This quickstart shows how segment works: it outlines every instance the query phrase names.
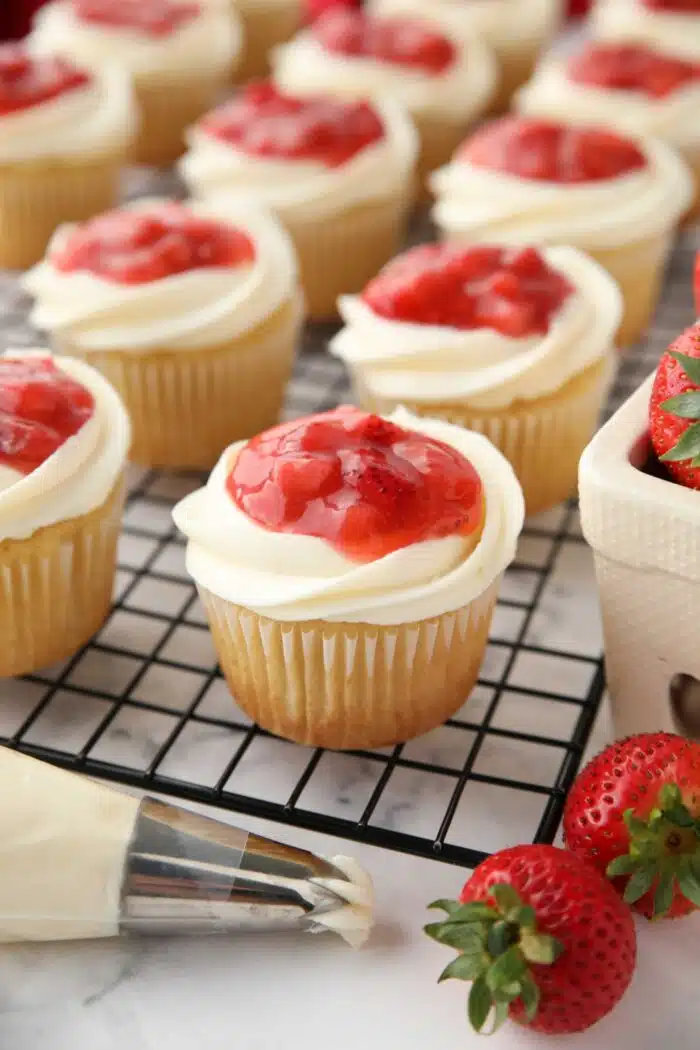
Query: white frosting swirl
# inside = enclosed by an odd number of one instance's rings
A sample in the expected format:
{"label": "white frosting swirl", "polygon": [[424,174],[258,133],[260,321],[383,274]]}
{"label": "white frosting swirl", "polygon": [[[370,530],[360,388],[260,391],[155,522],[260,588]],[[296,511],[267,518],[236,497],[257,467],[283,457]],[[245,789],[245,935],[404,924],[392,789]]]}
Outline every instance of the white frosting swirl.
{"label": "white frosting swirl", "polygon": [[242,48],[242,31],[231,5],[204,0],[197,15],[181,24],[170,33],[155,35],[128,28],[93,23],[81,20],[74,14],[70,0],[54,0],[38,11],[33,30],[28,39],[29,45],[35,52],[65,55],[84,67],[99,70],[109,63],[119,64],[138,79],[152,77],[162,78],[200,72],[204,74],[223,73],[232,68]]}
{"label": "white frosting swirl", "polygon": [[[295,253],[288,235],[273,217],[244,205],[192,203],[192,212],[238,227],[250,237],[256,249],[254,262],[233,267],[201,268],[136,285],[120,284],[84,271],[62,272],[51,264],[52,254],[60,249],[73,230],[72,225],[59,228],[49,246],[46,259],[25,274],[21,284],[37,301],[31,316],[32,324],[85,351],[115,350],[137,352],[157,348],[189,350],[225,343],[256,327],[297,294],[297,273]],[[155,201],[143,198],[128,206],[135,210],[147,210]]]}
{"label": "white frosting swirl", "polygon": [[530,179],[473,165],[458,157],[431,176],[431,186],[437,199],[433,212],[434,221],[446,234],[475,241],[546,244],[568,243],[584,249],[607,248],[652,236],[673,226],[689,207],[694,195],[693,176],[675,151],[661,141],[636,139],[647,160],[646,167],[606,180],[569,184]]}
{"label": "white frosting swirl", "polygon": [[[89,391],[94,399],[94,414],[74,435],[70,437],[42,464],[27,476],[5,466],[0,473],[0,541],[8,539],[20,540],[28,537],[41,528],[88,513],[102,504],[108,497],[126,463],[131,437],[129,417],[117,393],[99,373],[85,363],[65,357],[56,357],[55,365]],[[5,357],[22,359],[31,356],[50,356],[47,350],[19,351],[6,351]]]}
{"label": "white frosting swirl", "polygon": [[562,0],[429,0],[368,0],[369,13],[380,15],[414,15],[447,29],[461,37],[476,33],[500,52],[531,47],[534,42],[546,42],[556,32],[562,16],[563,8]]}
{"label": "white frosting swirl", "polygon": [[385,101],[374,106],[385,127],[385,136],[359,152],[344,164],[333,168],[314,161],[288,159],[271,159],[248,154],[195,127],[188,135],[189,150],[178,164],[179,171],[192,193],[199,197],[252,196],[273,209],[282,218],[316,218],[338,213],[364,202],[391,198],[407,193],[418,151],[418,137],[412,122],[395,103]]}
{"label": "white frosting swirl", "polygon": [[415,544],[368,563],[352,562],[321,538],[269,531],[244,514],[228,495],[224,484],[242,442],[226,449],[204,488],[184,498],[172,511],[176,525],[188,537],[187,568],[196,582],[222,598],[278,621],[324,620],[338,622],[359,622],[380,625],[409,623],[458,610],[482,594],[513,559],[524,516],[523,494],[509,463],[485,437],[442,421],[419,418],[399,409],[390,418],[399,425],[445,442],[468,458],[482,478],[485,502],[484,528],[476,546],[469,554],[470,538],[459,535]]}
{"label": "white frosting swirl", "polygon": [[691,81],[665,97],[655,98],[640,90],[617,90],[575,82],[567,76],[567,61],[552,57],[541,65],[532,80],[515,95],[515,106],[519,111],[530,116],[610,127],[634,134],[659,137],[677,147],[697,146],[700,142],[700,80]]}
{"label": "white frosting swirl", "polygon": [[601,39],[621,41],[641,41],[676,55],[694,59],[700,59],[700,13],[685,13],[655,10],[636,0],[598,0],[591,15],[594,34]]}
{"label": "white frosting swirl", "polygon": [[138,125],[138,117],[128,75],[119,68],[107,67],[94,73],[91,82],[65,92],[47,101],[0,117],[0,163],[26,161],[41,158],[97,154],[126,147],[135,135]]}
{"label": "white frosting swirl", "polygon": [[466,121],[482,112],[489,103],[497,84],[498,72],[496,61],[489,47],[474,35],[461,40],[443,27],[442,34],[449,38],[456,51],[454,62],[441,73],[433,74],[407,66],[368,57],[347,55],[326,50],[309,30],[300,33],[292,40],[274,50],[272,58],[274,78],[282,90],[294,95],[328,94],[345,99],[378,98],[393,97],[412,113],[439,114]]}
{"label": "white frosting swirl", "polygon": [[487,410],[504,408],[519,400],[529,400],[552,393],[593,363],[611,353],[622,313],[622,298],[616,283],[600,266],[574,248],[558,247],[542,252],[549,266],[565,275],[576,290],[564,303],[545,334],[512,339],[490,328],[462,330],[453,327],[399,322],[379,317],[359,296],[342,296],[338,305],[346,326],[330,344],[331,352],[345,361],[374,395],[397,401],[425,402],[464,401],[476,408]]}

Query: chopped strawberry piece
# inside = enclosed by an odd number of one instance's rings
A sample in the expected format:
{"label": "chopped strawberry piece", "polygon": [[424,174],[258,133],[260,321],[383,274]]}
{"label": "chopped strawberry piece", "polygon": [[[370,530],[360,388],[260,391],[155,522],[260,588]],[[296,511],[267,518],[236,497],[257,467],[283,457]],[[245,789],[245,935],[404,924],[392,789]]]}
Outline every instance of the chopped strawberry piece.
{"label": "chopped strawberry piece", "polygon": [[72,8],[77,18],[82,21],[115,28],[136,30],[148,35],[156,37],[168,36],[198,16],[201,11],[201,3],[187,2],[180,0],[72,0]]}
{"label": "chopped strawberry piece", "polygon": [[577,19],[585,17],[588,13],[592,5],[592,0],[568,0],[567,12],[567,16],[572,19]]}
{"label": "chopped strawberry piece", "polygon": [[700,64],[665,55],[646,46],[634,44],[591,44],[568,62],[567,75],[573,82],[615,90],[636,90],[658,99],[665,98],[681,88],[700,81]]}
{"label": "chopped strawberry piece", "polygon": [[361,6],[361,0],[304,0],[304,19],[306,23],[311,23],[325,14],[328,10],[338,7],[348,7],[352,8]]}
{"label": "chopped strawberry piece", "polygon": [[344,6],[334,6],[313,23],[313,34],[326,50],[350,56],[375,58],[388,63],[413,68],[429,74],[439,75],[452,65],[456,57],[456,49],[450,40],[437,30],[417,20],[405,19],[376,19],[360,11]]}
{"label": "chopped strawberry piece", "polygon": [[228,493],[239,508],[258,524],[271,530],[323,538],[352,560],[370,561],[417,542],[453,535],[468,535],[480,527],[483,511],[482,485],[476,470],[463,456],[446,444],[346,405],[338,409],[275,427],[247,443],[239,454],[226,482]]}
{"label": "chopped strawberry piece", "polygon": [[700,0],[641,0],[642,4],[648,8],[661,11],[680,14],[700,14]]}
{"label": "chopped strawberry piece", "polygon": [[90,83],[91,78],[89,74],[75,67],[62,58],[46,56],[31,56],[22,44],[0,43],[0,116],[6,116],[49,101]]}

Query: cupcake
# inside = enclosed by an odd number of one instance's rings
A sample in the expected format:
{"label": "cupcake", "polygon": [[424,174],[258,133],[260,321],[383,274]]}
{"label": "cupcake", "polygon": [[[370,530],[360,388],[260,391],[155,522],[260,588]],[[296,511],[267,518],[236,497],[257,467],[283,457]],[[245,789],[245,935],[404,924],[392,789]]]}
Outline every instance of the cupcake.
{"label": "cupcake", "polygon": [[418,172],[421,185],[428,172],[447,162],[469,127],[483,115],[493,98],[497,82],[497,67],[492,52],[477,36],[457,37],[428,23],[406,17],[379,19],[354,9],[334,7],[286,45],[277,49],[273,59],[274,78],[281,90],[297,96],[328,95],[351,101],[366,97],[394,99],[408,110],[418,130],[421,144]]}
{"label": "cupcake", "polygon": [[657,47],[670,54],[693,60],[700,60],[700,0],[597,0],[592,13],[592,26],[595,36],[599,39],[617,41],[638,41]]}
{"label": "cupcake", "polygon": [[133,162],[159,166],[168,166],[183,152],[183,134],[186,127],[214,105],[229,82],[241,48],[241,28],[226,4],[211,0],[52,0],[38,14],[28,45],[36,52],[62,55],[97,71],[109,63],[116,63],[132,77],[141,113],[141,130],[132,154]]}
{"label": "cupcake", "polygon": [[129,418],[117,394],[101,376],[82,361],[52,357],[48,350],[10,351],[0,356],[0,638],[0,678],[28,673],[72,655],[97,631],[109,611],[115,570],[116,550],[124,496],[124,474],[130,438]]}
{"label": "cupcake", "polygon": [[290,39],[301,28],[303,11],[303,0],[227,0],[242,20],[244,43],[242,58],[235,75],[238,82],[243,82],[253,78],[263,77],[269,73],[269,54],[274,47]]}
{"label": "cupcake", "polygon": [[695,61],[675,57],[644,44],[626,43],[591,44],[570,58],[553,57],[542,64],[532,81],[517,94],[517,109],[529,116],[606,126],[637,134],[660,138],[678,150],[694,173],[696,182],[695,213],[700,211],[700,53]]}
{"label": "cupcake", "polygon": [[348,365],[360,403],[373,412],[388,413],[401,404],[420,416],[437,417],[486,435],[510,461],[522,486],[528,515],[547,510],[575,493],[579,456],[594,431],[615,363],[613,342],[622,312],[620,291],[604,269],[573,248],[553,247],[540,254],[536,249],[480,245],[473,247],[433,244],[416,247],[391,262],[358,297],[342,296],[339,307],[346,326],[330,344],[330,350]]}
{"label": "cupcake", "polygon": [[678,222],[693,201],[693,176],[674,150],[658,140],[624,136],[611,130],[569,125],[520,117],[506,117],[485,126],[464,142],[449,165],[432,174],[431,185],[438,201],[432,214],[444,237],[463,243],[479,241],[549,245],[568,244],[587,252],[613,276],[623,293],[624,313],[617,339],[622,346],[634,341],[646,330],[656,305],[665,268]]}
{"label": "cupcake", "polygon": [[458,36],[468,39],[476,33],[494,50],[500,65],[500,86],[491,108],[496,112],[506,110],[514,90],[530,78],[541,53],[548,48],[563,19],[564,7],[562,0],[432,0],[428,3],[424,0],[368,0],[368,10],[373,14],[381,16],[415,16],[430,22]]}
{"label": "cupcake", "polygon": [[85,360],[104,374],[122,395],[133,420],[132,460],[147,466],[211,468],[223,446],[277,421],[294,358],[303,312],[292,245],[275,220],[249,207],[219,209],[147,199],[79,225],[59,228],[49,247],[46,259],[24,277],[24,286],[36,299],[32,323],[50,333],[55,350]]}
{"label": "cupcake", "polygon": [[61,58],[33,58],[21,44],[0,44],[0,268],[22,269],[40,259],[58,223],[84,219],[115,203],[119,171],[126,158],[136,133],[136,112],[127,76],[108,67],[92,74]]}
{"label": "cupcake", "polygon": [[370,277],[398,250],[404,236],[413,192],[417,137],[410,120],[393,103],[345,102],[326,97],[297,98],[282,93],[268,81],[247,86],[238,97],[206,116],[188,135],[190,148],[178,167],[192,193],[200,198],[252,196],[273,209],[290,233],[296,248],[309,316],[317,320],[335,316],[337,296],[343,292],[359,292]]}
{"label": "cupcake", "polygon": [[513,557],[523,518],[522,492],[508,463],[484,437],[438,420],[420,419],[400,410],[389,420],[347,406],[285,424],[225,450],[205,487],[182,500],[173,510],[175,522],[188,539],[187,564],[205,607],[223,672],[238,704],[266,730],[305,744],[335,748],[364,748],[403,742],[439,725],[463,704],[477,678],[501,574]]}

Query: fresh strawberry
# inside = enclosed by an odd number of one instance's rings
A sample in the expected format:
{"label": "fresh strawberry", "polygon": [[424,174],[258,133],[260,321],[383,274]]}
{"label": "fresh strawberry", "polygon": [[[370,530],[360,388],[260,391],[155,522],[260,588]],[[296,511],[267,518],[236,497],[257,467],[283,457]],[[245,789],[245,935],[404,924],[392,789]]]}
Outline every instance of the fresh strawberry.
{"label": "fresh strawberry", "polygon": [[652,390],[649,409],[650,438],[656,455],[666,466],[672,477],[682,485],[700,490],[700,322],[681,334],[675,342],[661,356]]}
{"label": "fresh strawberry", "polygon": [[595,868],[562,849],[547,845],[525,845],[502,850],[479,865],[463,888],[458,901],[440,900],[430,906],[447,912],[446,920],[426,926],[426,933],[440,943],[458,950],[460,954],[446,967],[439,980],[455,978],[472,982],[469,998],[469,1023],[481,1032],[491,1014],[491,1029],[496,1029],[508,1018],[542,1033],[563,1035],[583,1031],[597,1022],[617,1005],[631,981],[636,961],[636,936],[632,914],[607,880]]}
{"label": "fresh strawberry", "polygon": [[641,734],[612,744],[590,762],[577,779],[569,795],[564,814],[564,833],[567,849],[606,872],[628,903],[645,916],[679,917],[700,908],[700,744],[670,733]]}

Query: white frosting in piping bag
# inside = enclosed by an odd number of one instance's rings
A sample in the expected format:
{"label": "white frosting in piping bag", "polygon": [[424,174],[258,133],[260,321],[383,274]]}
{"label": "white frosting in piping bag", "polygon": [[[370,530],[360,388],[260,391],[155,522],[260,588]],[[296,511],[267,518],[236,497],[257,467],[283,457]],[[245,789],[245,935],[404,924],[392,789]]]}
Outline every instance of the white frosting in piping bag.
{"label": "white frosting in piping bag", "polygon": [[398,424],[450,444],[470,460],[482,479],[485,502],[485,520],[481,538],[469,554],[471,538],[459,535],[414,544],[367,563],[352,562],[321,538],[266,530],[241,511],[227,493],[225,483],[241,443],[226,449],[204,488],[186,497],[173,509],[174,522],[188,538],[187,567],[194,580],[222,598],[278,621],[324,620],[378,624],[410,623],[460,609],[484,592],[513,559],[524,516],[523,494],[509,463],[485,437],[442,421],[419,418],[399,409],[390,418]]}
{"label": "white frosting in piping bag", "polygon": [[678,56],[700,59],[700,13],[689,13],[655,10],[636,0],[598,0],[594,7],[591,18],[594,32],[598,38],[623,41],[642,41]]}
{"label": "white frosting in piping bag", "polygon": [[559,389],[571,378],[610,352],[622,313],[621,293],[612,278],[592,260],[572,248],[556,247],[542,252],[549,265],[567,277],[576,290],[564,303],[545,334],[512,339],[490,328],[462,330],[446,326],[412,324],[387,319],[378,315],[358,297],[341,297],[340,310],[346,325],[333,341],[329,349],[361,377],[363,383],[378,397],[419,402],[462,401],[480,409],[504,408],[516,401],[540,397]]}

